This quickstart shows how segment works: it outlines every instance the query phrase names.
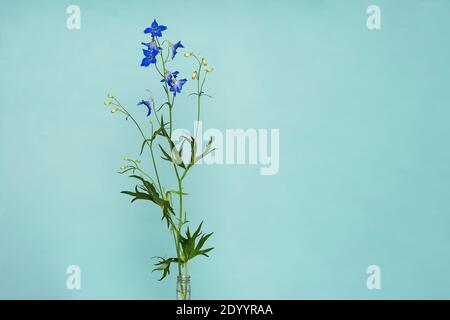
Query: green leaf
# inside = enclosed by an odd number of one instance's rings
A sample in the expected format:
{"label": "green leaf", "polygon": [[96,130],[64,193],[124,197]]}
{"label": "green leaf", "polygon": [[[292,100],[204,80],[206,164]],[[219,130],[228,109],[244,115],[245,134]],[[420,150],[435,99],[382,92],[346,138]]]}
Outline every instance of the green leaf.
{"label": "green leaf", "polygon": [[171,162],[184,169],[186,169],[186,168],[183,162],[179,153],[175,147],[174,143],[172,142],[170,142],[171,149],[172,151],[177,153],[173,156],[175,157],[170,156],[168,152],[160,145],[159,146],[163,154],[164,155],[160,157],[164,160]]}
{"label": "green leaf", "polygon": [[147,143],[147,142],[151,142],[153,140],[151,139],[145,139],[142,144],[141,147],[140,151],[140,155],[142,155],[144,148]]}
{"label": "green leaf", "polygon": [[134,197],[131,201],[132,203],[137,200],[152,200],[150,196],[150,195],[147,194],[139,191],[137,187],[135,187],[135,192],[127,191],[121,191],[121,193],[129,195]]}
{"label": "green leaf", "polygon": [[207,155],[215,150],[215,148],[212,148],[213,139],[211,136],[210,138],[207,145],[203,151],[202,154],[195,158],[195,163],[202,159]]}
{"label": "green leaf", "polygon": [[194,138],[194,137],[191,136],[188,141],[189,141],[191,148],[191,156],[190,163],[193,164],[195,163],[196,154],[197,150],[197,144]]}
{"label": "green leaf", "polygon": [[[133,196],[132,202],[139,200],[147,200],[151,201],[159,206],[162,210],[163,214],[161,219],[163,220],[166,219],[167,227],[169,227],[171,223],[172,215],[176,215],[172,207],[170,202],[162,197],[165,195],[160,195],[153,183],[146,180],[143,177],[135,175],[131,175],[130,177],[137,179],[143,183],[143,185],[139,185],[135,187],[135,192],[129,191],[122,191],[121,193]],[[137,190],[139,186],[142,191]]]}
{"label": "green leaf", "polygon": [[[202,229],[203,221],[191,235],[189,227],[186,230],[185,236],[180,236],[180,242],[183,254],[183,255],[187,261],[199,255],[202,255],[208,257],[207,253],[214,249],[212,248],[203,249],[204,244],[210,237],[214,233],[204,234],[202,235],[201,227]],[[200,236],[200,238],[197,242],[197,240]]]}
{"label": "green leaf", "polygon": [[172,161],[172,160],[169,154],[165,151],[163,147],[159,144],[159,146],[164,156],[165,157],[161,156],[162,160],[163,159],[167,161],[173,162]]}
{"label": "green leaf", "polygon": [[199,251],[198,255],[202,255],[208,257],[210,256],[207,254],[207,253],[215,248],[213,247],[210,248],[202,250]]}
{"label": "green leaf", "polygon": [[170,269],[171,263],[184,263],[184,261],[179,261],[178,258],[168,258],[168,259],[161,257],[155,257],[160,260],[158,262],[154,264],[156,268],[153,269],[152,272],[156,271],[160,271],[162,272],[162,276],[159,280],[159,281],[163,280],[166,276],[170,274]]}
{"label": "green leaf", "polygon": [[213,232],[210,233],[202,236],[198,242],[196,247],[194,251],[195,255],[203,255],[207,256],[205,253],[212,250],[214,248],[205,249],[207,250],[202,250],[203,245],[204,245],[207,240],[213,233]]}
{"label": "green leaf", "polygon": [[164,123],[163,116],[161,116],[161,118],[160,127],[153,133],[152,137],[152,141],[159,135],[167,138],[168,137],[166,129],[166,126],[170,123]]}

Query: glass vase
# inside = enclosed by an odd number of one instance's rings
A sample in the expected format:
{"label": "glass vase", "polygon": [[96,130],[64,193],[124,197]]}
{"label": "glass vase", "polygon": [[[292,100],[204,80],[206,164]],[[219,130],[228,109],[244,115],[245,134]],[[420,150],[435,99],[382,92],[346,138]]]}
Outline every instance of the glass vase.
{"label": "glass vase", "polygon": [[178,275],[177,280],[177,286],[176,290],[177,300],[191,300],[191,293],[190,276],[186,275]]}

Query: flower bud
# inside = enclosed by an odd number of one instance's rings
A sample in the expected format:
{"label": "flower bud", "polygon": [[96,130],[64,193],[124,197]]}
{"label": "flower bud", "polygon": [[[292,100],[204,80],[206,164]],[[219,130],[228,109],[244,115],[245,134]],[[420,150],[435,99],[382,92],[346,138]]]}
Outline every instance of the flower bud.
{"label": "flower bud", "polygon": [[207,60],[203,57],[202,56],[201,63],[202,65],[206,66],[207,64]]}
{"label": "flower bud", "polygon": [[193,54],[193,52],[191,51],[184,53],[184,56],[187,57],[191,57]]}
{"label": "flower bud", "polygon": [[111,110],[111,113],[114,113],[118,111],[118,110],[119,109],[115,108]]}
{"label": "flower bud", "polygon": [[169,263],[165,262],[161,264],[157,269],[158,270],[162,270],[160,271],[167,269],[170,265]]}
{"label": "flower bud", "polygon": [[120,169],[121,170],[125,170],[127,168],[125,166],[121,166]]}
{"label": "flower bud", "polygon": [[105,101],[104,104],[106,106],[110,105],[112,102],[110,101]]}
{"label": "flower bud", "polygon": [[213,72],[214,70],[214,68],[212,67],[207,67],[205,70],[208,72]]}
{"label": "flower bud", "polygon": [[113,99],[115,97],[110,93],[109,92],[107,96],[109,99]]}
{"label": "flower bud", "polygon": [[128,161],[129,159],[126,155],[123,159],[124,161]]}
{"label": "flower bud", "polygon": [[141,163],[141,160],[138,159],[134,161],[137,163]]}
{"label": "flower bud", "polygon": [[197,72],[195,69],[192,73],[192,80],[195,80],[197,77]]}

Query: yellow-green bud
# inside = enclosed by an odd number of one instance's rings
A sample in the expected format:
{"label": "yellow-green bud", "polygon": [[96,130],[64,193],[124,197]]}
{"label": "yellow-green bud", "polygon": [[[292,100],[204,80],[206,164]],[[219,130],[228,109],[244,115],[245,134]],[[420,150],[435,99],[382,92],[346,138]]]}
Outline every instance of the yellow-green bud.
{"label": "yellow-green bud", "polygon": [[125,170],[127,168],[125,166],[121,166],[120,169],[121,170]]}
{"label": "yellow-green bud", "polygon": [[192,80],[195,80],[197,77],[197,72],[195,69],[192,73]]}
{"label": "yellow-green bud", "polygon": [[124,161],[128,161],[129,159],[126,155],[123,159]]}
{"label": "yellow-green bud", "polygon": [[118,110],[119,109],[115,108],[111,110],[111,113],[114,113],[118,111]]}
{"label": "yellow-green bud", "polygon": [[105,105],[107,106],[111,104],[113,102],[109,101],[105,101],[104,104]]}
{"label": "yellow-green bud", "polygon": [[214,70],[214,68],[212,67],[207,67],[206,70],[208,72],[213,72]]}
{"label": "yellow-green bud", "polygon": [[134,161],[137,163],[141,163],[141,160],[138,159]]}
{"label": "yellow-green bud", "polygon": [[114,97],[111,93],[108,93],[107,97],[111,99],[115,98]]}
{"label": "yellow-green bud", "polygon": [[203,56],[201,62],[205,67],[207,64],[207,62],[205,58]]}
{"label": "yellow-green bud", "polygon": [[193,54],[193,52],[191,51],[184,53],[184,56],[187,57],[191,57]]}
{"label": "yellow-green bud", "polygon": [[163,270],[167,269],[170,265],[167,263],[162,263],[158,268],[159,270]]}

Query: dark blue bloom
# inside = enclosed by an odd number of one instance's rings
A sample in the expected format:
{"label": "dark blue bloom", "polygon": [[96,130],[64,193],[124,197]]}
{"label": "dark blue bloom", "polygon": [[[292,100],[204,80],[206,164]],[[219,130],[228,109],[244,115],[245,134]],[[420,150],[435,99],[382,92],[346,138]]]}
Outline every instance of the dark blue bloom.
{"label": "dark blue bloom", "polygon": [[167,28],[166,26],[162,25],[158,25],[158,24],[155,19],[151,25],[151,26],[145,29],[144,32],[145,33],[151,33],[151,36],[154,37],[161,37],[162,35],[162,31],[166,30]]}
{"label": "dark blue bloom", "polygon": [[187,79],[183,79],[179,80],[177,78],[178,72],[173,72],[175,73],[170,73],[167,78],[167,82],[170,87],[169,91],[174,93],[174,96],[176,96],[176,94],[181,92],[182,88],[182,87],[187,81]]}
{"label": "dark blue bloom", "polygon": [[156,50],[160,49],[156,46],[156,44],[152,42],[146,43],[142,42],[141,44],[147,47],[149,49],[147,50],[153,51],[151,50]]}
{"label": "dark blue bloom", "polygon": [[[168,71],[167,71],[166,75],[166,80],[168,84],[170,86],[169,80],[168,79],[171,74],[173,78],[177,78],[177,77],[179,73],[180,72],[176,71],[172,73]],[[164,82],[165,80],[165,79],[163,79],[159,82]]]}
{"label": "dark blue bloom", "polygon": [[159,52],[157,49],[153,49],[149,50],[143,49],[144,58],[143,59],[140,66],[147,67],[151,64],[155,64],[157,60],[156,61],[156,56],[157,56]]}
{"label": "dark blue bloom", "polygon": [[147,117],[151,115],[151,110],[152,112],[151,106],[149,101],[141,100],[141,101],[136,104],[139,105],[144,105],[148,108]]}
{"label": "dark blue bloom", "polygon": [[184,47],[181,43],[181,41],[179,41],[173,45],[172,48],[172,61],[177,53],[177,49],[180,48],[184,48]]}

